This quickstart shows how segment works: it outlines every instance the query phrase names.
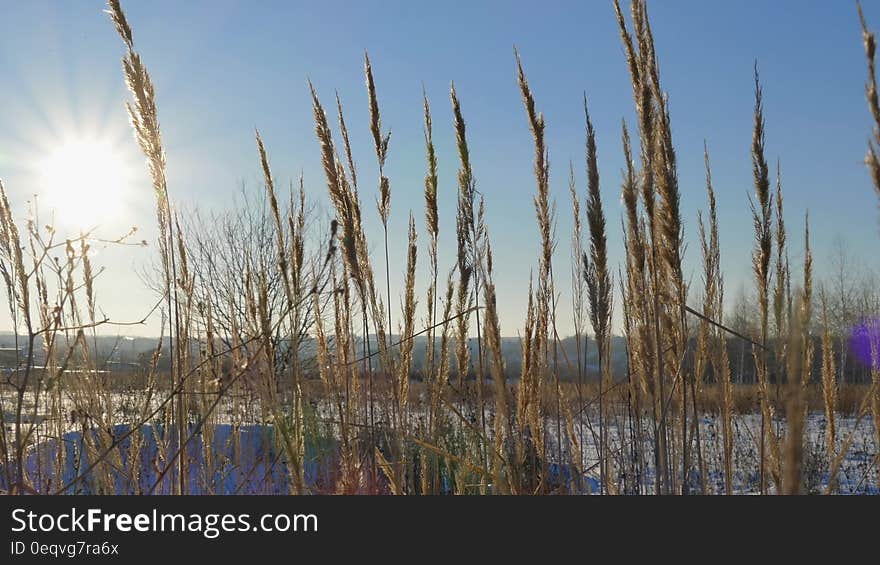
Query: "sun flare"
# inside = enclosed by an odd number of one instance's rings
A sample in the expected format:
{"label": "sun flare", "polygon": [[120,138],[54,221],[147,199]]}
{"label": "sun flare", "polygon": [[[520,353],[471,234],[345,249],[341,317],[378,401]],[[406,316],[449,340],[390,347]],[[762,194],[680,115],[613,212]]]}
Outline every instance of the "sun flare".
{"label": "sun flare", "polygon": [[128,181],[128,172],[122,157],[111,143],[99,139],[82,138],[67,140],[52,149],[39,165],[44,203],[54,215],[55,221],[60,224],[85,230],[117,220],[123,208],[123,197]]}

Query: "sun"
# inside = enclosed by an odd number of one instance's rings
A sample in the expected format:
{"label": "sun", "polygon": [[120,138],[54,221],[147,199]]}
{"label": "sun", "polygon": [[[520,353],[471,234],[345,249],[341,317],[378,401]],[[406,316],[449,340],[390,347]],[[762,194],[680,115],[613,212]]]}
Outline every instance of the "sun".
{"label": "sun", "polygon": [[117,221],[123,209],[123,199],[129,180],[129,172],[123,157],[111,142],[95,138],[84,137],[68,139],[60,143],[50,150],[39,164],[41,191],[44,199],[42,203],[52,212],[55,222],[64,226],[86,230]]}

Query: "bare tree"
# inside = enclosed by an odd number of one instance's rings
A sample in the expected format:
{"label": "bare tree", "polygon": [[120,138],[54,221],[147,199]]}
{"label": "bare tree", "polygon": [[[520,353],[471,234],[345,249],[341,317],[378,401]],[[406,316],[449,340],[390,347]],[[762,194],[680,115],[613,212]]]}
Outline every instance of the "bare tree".
{"label": "bare tree", "polygon": [[[218,213],[193,209],[185,218],[186,246],[194,281],[193,294],[196,306],[195,322],[203,326],[206,320],[206,312],[210,311],[214,333],[228,350],[236,344],[246,344],[259,329],[254,327],[253,302],[253,282],[247,273],[262,273],[265,278],[266,311],[271,321],[291,320],[273,325],[278,355],[276,366],[279,378],[288,370],[293,359],[308,369],[315,361],[309,334],[314,324],[314,310],[311,306],[312,295],[317,293],[326,301],[330,295],[330,264],[334,259],[331,226],[325,229],[316,206],[308,201],[301,184],[297,192],[291,186],[289,202],[282,214],[288,220],[284,226],[283,245],[287,255],[282,261],[276,239],[266,192],[250,192],[243,186],[235,206]],[[280,264],[293,271],[301,291],[291,300],[302,304],[292,304],[286,293]]]}

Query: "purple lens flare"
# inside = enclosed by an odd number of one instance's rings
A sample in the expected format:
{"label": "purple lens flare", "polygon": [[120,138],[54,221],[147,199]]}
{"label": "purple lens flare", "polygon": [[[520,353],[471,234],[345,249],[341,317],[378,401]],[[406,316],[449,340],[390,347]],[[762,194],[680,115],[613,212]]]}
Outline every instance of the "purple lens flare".
{"label": "purple lens flare", "polygon": [[876,369],[880,369],[880,319],[867,319],[859,323],[852,328],[850,336],[850,349],[854,354],[858,360],[866,366]]}

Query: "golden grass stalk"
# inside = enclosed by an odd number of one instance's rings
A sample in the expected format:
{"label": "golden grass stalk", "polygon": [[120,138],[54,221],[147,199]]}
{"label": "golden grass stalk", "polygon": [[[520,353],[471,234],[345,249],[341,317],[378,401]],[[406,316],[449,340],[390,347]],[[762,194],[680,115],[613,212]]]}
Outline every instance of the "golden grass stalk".
{"label": "golden grass stalk", "polygon": [[[722,436],[724,457],[725,493],[729,495],[733,493],[734,445],[734,438],[732,421],[733,409],[733,391],[727,337],[723,330],[718,336],[716,360],[716,375],[720,382],[722,401],[721,409],[722,423]],[[724,297],[723,282],[719,275],[717,311],[719,318],[719,323],[723,323],[723,303]]]}
{"label": "golden grass stalk", "polygon": [[284,283],[284,290],[289,303],[293,303],[292,289],[288,267],[288,259],[281,214],[266,151],[260,133],[256,129],[255,136],[264,178],[265,187],[269,200],[271,214],[274,224],[278,257],[278,267]]}
{"label": "golden grass stalk", "polygon": [[339,175],[339,168],[331,131],[324,111],[313,85],[309,82],[312,99],[316,135],[321,146],[322,163],[327,181],[329,196],[336,210],[336,218],[341,229],[339,237],[347,270],[357,286],[360,297],[365,298],[366,290],[363,285],[363,278],[357,252],[357,241],[361,232],[361,221],[360,206],[356,195],[346,189],[347,185]]}
{"label": "golden grass stalk", "polygon": [[426,352],[425,370],[427,375],[433,375],[435,347],[435,331],[434,327],[437,308],[438,278],[438,254],[439,218],[437,201],[438,185],[438,164],[433,139],[432,122],[429,102],[423,87],[424,119],[424,133],[427,161],[427,173],[425,179],[425,216],[426,228],[429,238],[429,257],[431,273],[431,282],[428,289],[426,302],[428,317],[428,324],[431,329],[428,333],[428,341]]}
{"label": "golden grass stalk", "polygon": [[782,372],[785,367],[785,341],[784,337],[786,333],[785,320],[787,296],[786,295],[788,276],[786,253],[786,235],[784,217],[781,171],[778,160],[777,162],[776,191],[776,255],[775,284],[773,298],[773,310],[776,329],[776,344],[777,390],[783,376]]}
{"label": "golden grass stalk", "polygon": [[[21,383],[16,390],[14,430],[14,442],[11,454],[15,469],[13,477],[11,470],[13,466],[8,464],[4,465],[7,474],[6,481],[13,492],[21,492],[27,485],[24,460],[27,433],[22,422],[25,395],[31,376],[35,338],[30,301],[30,281],[23,257],[23,244],[19,230],[14,220],[5,187],[0,180],[0,239],[0,250],[3,260],[3,274],[7,287],[8,298],[14,321],[19,319],[14,313],[19,312],[27,334],[28,352],[24,367],[24,375]],[[3,432],[4,461],[9,461],[10,456],[6,432],[6,427],[4,423]]]}
{"label": "golden grass stalk", "polygon": [[[768,333],[770,262],[772,250],[772,196],[770,191],[768,167],[764,154],[764,121],[762,101],[762,92],[756,63],[754,80],[755,88],[754,125],[752,145],[752,160],[754,181],[757,204],[751,202],[753,219],[755,230],[755,247],[753,253],[753,271],[755,275],[760,319],[759,339],[762,349],[753,348],[753,352],[760,389],[760,401],[762,417],[760,440],[760,460],[761,490],[762,494],[766,492],[766,473],[770,468],[767,459],[766,449],[768,442],[770,449],[770,461],[778,461],[778,443],[771,427],[773,415],[768,396],[768,369],[766,357],[766,350]],[[777,469],[774,469],[773,477],[778,486],[782,481]]]}
{"label": "golden grass stalk", "polygon": [[[661,228],[662,224],[661,211],[656,202],[661,183],[665,184],[668,197],[677,191],[677,182],[670,182],[674,176],[674,154],[671,147],[671,135],[664,135],[663,128],[668,126],[668,117],[665,113],[651,34],[644,0],[631,0],[631,11],[635,34],[629,33],[619,2],[615,0],[614,5],[621,38],[626,52],[637,113],[641,157],[640,192],[647,225],[644,238],[646,281],[650,283],[639,288],[650,288],[649,302],[640,314],[647,340],[644,344],[653,348],[651,356],[639,355],[646,363],[653,358],[651,364],[654,392],[654,441],[655,467],[660,471],[655,474],[655,493],[668,493],[675,489],[675,473],[671,470],[667,418],[666,374],[678,375],[678,363],[684,358],[676,355],[681,348],[665,347],[662,341],[672,338],[674,343],[683,341],[685,333],[683,315],[678,330],[671,327],[670,309],[677,306],[668,302],[677,295],[670,293],[669,284],[673,277],[667,276],[668,266],[675,262],[673,255],[680,252],[670,253],[672,243],[665,238]],[[667,206],[668,219],[676,214],[668,214],[676,206]]]}
{"label": "golden grass stalk", "polygon": [[[822,341],[822,387],[824,406],[827,425],[826,434],[826,449],[829,463],[835,458],[837,433],[836,426],[836,417],[838,386],[836,380],[836,371],[833,341],[828,321],[826,293],[823,286],[820,292],[821,297],[823,330]],[[829,489],[833,492],[837,490],[837,477],[829,477]]]}
{"label": "golden grass stalk", "polygon": [[880,157],[878,153],[880,149],[880,97],[878,91],[876,77],[876,40],[874,32],[868,30],[866,22],[860,3],[857,2],[858,13],[862,29],[862,36],[868,67],[868,79],[865,86],[868,105],[874,122],[872,136],[869,142],[868,152],[865,161],[870,173],[876,193],[880,198]]}
{"label": "golden grass stalk", "polygon": [[521,489],[527,493],[534,492],[540,483],[539,455],[544,453],[543,407],[541,401],[541,389],[536,358],[538,353],[535,343],[538,339],[537,333],[537,319],[532,277],[530,275],[527,308],[522,343],[521,371],[517,402],[517,411],[516,420],[521,431],[521,438],[516,453],[518,465],[521,469]]}
{"label": "golden grass stalk", "polygon": [[[586,369],[585,365],[587,344],[587,336],[584,329],[585,283],[582,271],[582,257],[584,253],[583,235],[581,217],[581,205],[577,193],[573,162],[569,162],[569,189],[571,200],[573,219],[573,224],[571,248],[572,304],[572,315],[576,353],[576,359],[577,383],[576,387],[578,407],[584,406],[583,393],[584,380]],[[582,446],[584,445],[583,418],[578,417],[577,436],[578,454],[582,453]],[[583,465],[582,456],[578,455],[577,465]],[[583,344],[581,340],[582,334],[584,339]]]}
{"label": "golden grass stalk", "polygon": [[804,233],[805,241],[805,252],[803,272],[804,277],[802,295],[802,327],[804,347],[803,355],[804,355],[801,377],[801,383],[804,394],[811,381],[813,361],[813,343],[810,329],[812,321],[812,268],[813,260],[810,242],[809,219],[809,212],[806,212]]}
{"label": "golden grass stalk", "polygon": [[0,250],[4,259],[3,277],[10,295],[9,301],[17,303],[17,308],[23,315],[25,324],[30,327],[30,288],[27,271],[24,264],[22,241],[17,225],[14,220],[4,184],[0,180]]}
{"label": "golden grass stalk", "polygon": [[[524,72],[518,52],[515,50],[519,86],[535,148],[534,171],[536,182],[536,192],[534,198],[534,204],[541,244],[538,273],[538,284],[536,293],[535,326],[533,345],[535,349],[531,361],[535,373],[537,389],[542,389],[548,379],[550,359],[550,334],[555,325],[554,292],[552,261],[552,256],[555,245],[553,234],[555,222],[554,211],[550,201],[549,188],[549,159],[544,137],[545,123],[543,114],[537,112],[535,99]],[[557,456],[561,463],[561,416],[558,371],[554,371],[556,390],[557,412],[556,436],[559,440]],[[541,439],[540,444],[544,468],[547,463],[546,453],[542,453],[547,444]],[[556,340],[554,331],[554,361],[556,349]]]}
{"label": "golden grass stalk", "polygon": [[393,330],[391,314],[390,274],[388,238],[388,221],[390,213],[390,201],[391,197],[390,180],[384,175],[384,170],[391,134],[390,130],[384,135],[381,130],[381,120],[372,68],[369,57],[365,50],[365,70],[370,118],[370,127],[379,168],[379,197],[377,201],[377,207],[383,226],[385,266],[386,274],[386,294],[388,307],[387,316],[389,333]]}
{"label": "golden grass stalk", "polygon": [[518,493],[517,482],[514,475],[517,470],[508,467],[506,475],[504,471],[504,461],[502,454],[505,450],[505,442],[509,440],[517,441],[510,424],[507,387],[502,355],[500,325],[497,309],[497,301],[493,275],[492,251],[487,235],[486,250],[486,270],[483,287],[486,312],[484,317],[485,325],[485,334],[490,371],[495,385],[494,446],[492,460],[493,475],[498,479],[497,492],[501,494]]}
{"label": "golden grass stalk", "polygon": [[553,243],[551,234],[553,221],[549,195],[549,172],[544,135],[545,124],[543,114],[536,113],[535,100],[523,70],[519,54],[515,53],[517,64],[518,79],[521,92],[535,146],[535,158],[534,171],[537,183],[537,190],[534,201],[541,239],[541,251],[539,277],[539,286],[549,287],[550,272],[552,265],[552,258]]}
{"label": "golden grass stalk", "polygon": [[[874,32],[868,30],[861,5],[857,3],[858,12],[862,29],[862,34],[868,67],[868,79],[866,83],[866,95],[870,111],[874,122],[873,126],[872,137],[869,142],[868,152],[865,160],[871,176],[875,191],[880,198],[880,141],[880,97],[878,93],[876,74],[876,49],[877,45]],[[871,403],[873,419],[876,431],[877,444],[880,445],[880,354],[878,354],[876,343],[872,343],[872,380],[874,384],[873,398]],[[880,486],[880,474],[878,474],[878,486]]]}
{"label": "golden grass stalk", "polygon": [[[133,98],[133,102],[125,102],[135,136],[147,161],[157,204],[157,217],[160,234],[159,246],[164,272],[164,280],[169,312],[175,331],[168,337],[180,339],[181,325],[179,317],[177,289],[174,282],[177,278],[171,205],[167,187],[165,154],[162,142],[155,97],[154,85],[139,55],[134,49],[132,32],[118,0],[108,0],[108,12],[127,49],[127,53],[123,58],[123,68],[126,84]],[[180,348],[172,346],[172,380],[179,384],[182,378],[179,367],[181,360]],[[185,401],[182,397],[178,403],[178,445],[184,444]],[[186,458],[181,458],[178,467],[178,487],[180,494],[186,491]]]}
{"label": "golden grass stalk", "polygon": [[[803,435],[805,422],[804,391],[799,381],[789,381],[787,385],[788,392],[786,405],[787,425],[788,429],[785,438],[785,449],[781,493],[788,495],[800,494],[802,490],[803,462]],[[806,354],[806,344],[803,339],[804,333],[804,304],[802,295],[796,298],[796,305],[791,322],[791,330],[788,337],[789,343],[788,371],[790,375],[799,375],[804,368],[802,364]]]}
{"label": "golden grass stalk", "polygon": [[368,54],[365,51],[365,70],[370,120],[370,129],[374,143],[374,147],[379,165],[380,175],[380,194],[378,204],[378,208],[383,224],[387,224],[390,208],[390,187],[387,179],[383,173],[391,132],[383,134],[381,130],[381,120],[372,68]]}
{"label": "golden grass stalk", "polygon": [[405,418],[409,389],[409,380],[413,358],[412,353],[414,342],[410,337],[415,333],[415,314],[417,303],[415,296],[415,287],[417,252],[417,238],[415,221],[410,214],[408,237],[408,248],[405,281],[405,295],[403,307],[403,317],[404,321],[403,330],[401,334],[403,341],[401,345],[401,365],[398,376],[398,393],[399,413],[404,420],[401,424],[405,424]]}
{"label": "golden grass stalk", "polygon": [[[266,152],[260,133],[256,131],[255,136],[275,231],[278,260],[278,269],[281,274],[285,297],[287,301],[290,320],[290,343],[293,350],[298,348],[297,324],[295,304],[301,302],[301,297],[297,295],[288,265],[288,256],[283,221]],[[289,430],[287,423],[276,409],[273,418],[284,439],[283,446],[286,452],[294,495],[305,493],[305,482],[302,461],[304,454],[303,434],[300,407],[302,395],[298,378],[298,369],[295,362],[292,368],[294,394],[292,424]],[[264,337],[266,354],[272,356],[267,359],[267,365],[271,368],[273,378],[275,361],[271,329],[273,325],[268,313],[268,300],[264,273],[261,273],[260,309],[262,322],[261,327]],[[278,404],[274,399],[270,403],[271,407],[275,408]],[[276,386],[273,381],[270,390],[274,392]]]}
{"label": "golden grass stalk", "polygon": [[[364,354],[362,359],[367,366],[364,371],[368,373],[369,380],[368,399],[369,409],[367,425],[370,431],[371,442],[375,443],[374,375],[372,368],[372,355],[369,334],[369,321],[372,321],[378,344],[381,364],[391,372],[392,363],[384,325],[385,316],[384,307],[377,293],[365,234],[363,230],[358,193],[349,182],[343,165],[336,154],[327,118],[313,85],[309,82],[312,97],[316,136],[321,146],[322,160],[331,201],[336,211],[343,257],[347,273],[357,289],[361,305]],[[375,483],[376,468],[372,448],[369,452],[374,464],[372,479]]]}
{"label": "golden grass stalk", "polygon": [[[655,201],[654,190],[653,146],[654,142],[654,101],[649,76],[648,61],[645,53],[636,50],[632,36],[629,32],[618,0],[614,0],[614,6],[620,33],[625,48],[633,89],[634,99],[639,120],[639,136],[641,144],[641,161],[642,167],[641,191],[645,208],[645,214],[648,219],[653,239],[655,217],[654,210]],[[641,37],[638,31],[644,27],[640,16],[643,12],[640,8],[641,0],[635,0],[630,4],[637,36]]]}
{"label": "golden grass stalk", "polygon": [[[448,274],[446,285],[441,334],[440,339],[441,344],[438,363],[436,369],[429,382],[430,397],[428,419],[428,434],[432,444],[438,445],[442,426],[445,421],[445,415],[440,406],[448,385],[450,361],[449,354],[450,329],[448,321],[451,317],[454,300],[455,285],[453,278],[454,270]],[[437,493],[440,488],[440,478],[439,461],[435,452],[423,449],[422,453],[428,462],[426,470],[422,475],[422,493]]]}
{"label": "golden grass stalk", "polygon": [[[458,172],[458,203],[456,217],[457,265],[459,276],[459,312],[465,311],[469,305],[469,287],[473,268],[470,262],[469,254],[473,244],[471,236],[470,225],[474,224],[474,196],[475,188],[470,163],[466,132],[466,125],[461,112],[460,104],[453,83],[450,89],[450,97],[453,111],[454,127],[456,134],[456,141],[460,165]],[[456,354],[460,380],[463,371],[467,369],[467,348],[458,343]],[[465,340],[467,335],[467,323],[460,318],[458,342]]]}
{"label": "golden grass stalk", "polygon": [[[682,450],[682,493],[687,494],[690,465],[689,443],[687,439],[687,400],[688,384],[693,392],[695,387],[694,378],[689,378],[683,367],[686,356],[688,333],[685,311],[687,290],[682,271],[683,235],[677,169],[677,161],[672,138],[671,120],[660,83],[654,48],[654,42],[647,16],[647,7],[644,1],[634,2],[633,14],[646,74],[651,77],[651,86],[656,107],[655,118],[655,132],[653,165],[655,170],[656,191],[659,197],[657,211],[657,227],[652,236],[653,257],[655,273],[655,293],[664,300],[663,311],[658,306],[670,345],[666,359],[667,373],[680,380],[680,412]],[[695,424],[699,436],[699,419]],[[657,342],[661,339],[658,331]]]}
{"label": "golden grass stalk", "polygon": [[[637,451],[640,469],[643,465],[641,452],[643,447],[641,421],[642,397],[651,394],[653,399],[652,405],[655,427],[654,431],[655,440],[659,435],[656,426],[658,420],[660,402],[654,387],[654,351],[651,344],[650,329],[650,290],[646,278],[646,247],[645,236],[639,215],[638,203],[639,193],[633,163],[629,134],[625,122],[622,122],[622,138],[626,167],[623,174],[622,197],[626,212],[625,216],[626,232],[624,242],[626,253],[626,280],[623,304],[625,311],[628,365],[634,390],[638,436]],[[657,473],[656,491],[659,492],[659,483],[660,473]]]}
{"label": "golden grass stalk", "polygon": [[[471,165],[465,125],[455,87],[452,83],[450,91],[460,166],[458,172],[458,201],[456,217],[457,263],[459,274],[458,301],[457,307],[460,313],[470,310],[470,304],[474,304],[476,329],[477,360],[475,364],[479,415],[482,437],[486,437],[486,409],[483,396],[485,374],[483,369],[484,359],[481,331],[480,296],[485,246],[484,211],[482,199],[475,213],[476,184]],[[470,369],[469,332],[470,313],[459,318],[456,342],[456,352],[459,386],[462,390]],[[483,448],[482,459],[485,466],[487,454]]]}
{"label": "golden grass stalk", "polygon": [[[704,142],[704,161],[706,176],[706,184],[709,207],[709,230],[708,237],[702,214],[698,212],[698,221],[703,262],[703,277],[705,290],[703,300],[703,317],[699,325],[695,358],[695,371],[696,389],[693,398],[695,416],[700,414],[699,396],[708,370],[714,357],[712,353],[713,343],[719,337],[709,327],[708,319],[719,319],[721,315],[718,298],[720,282],[720,249],[718,235],[716,202],[712,182],[708,148]],[[700,464],[702,493],[706,494],[706,485],[705,478],[707,471],[701,460]],[[722,422],[722,435],[726,432],[731,422]],[[718,380],[717,361],[716,362],[716,381]],[[722,418],[730,416],[722,413]],[[727,485],[731,477],[726,477]],[[701,442],[699,436],[696,441]]]}
{"label": "golden grass stalk", "polygon": [[610,356],[612,304],[612,282],[608,267],[606,225],[604,212],[602,206],[595,136],[595,132],[588,109],[586,97],[584,97],[584,107],[586,126],[586,161],[588,185],[588,193],[586,214],[590,235],[590,252],[588,258],[585,252],[583,259],[584,267],[584,276],[587,288],[590,321],[594,331],[597,346],[599,363],[600,459],[600,479],[606,492],[610,492],[612,488],[609,463],[610,457],[610,449],[608,443],[608,422],[607,403],[604,399],[603,391],[609,388],[611,383]]}
{"label": "golden grass stalk", "polygon": [[338,92],[336,94],[337,114],[340,130],[343,142],[343,146],[349,170],[349,174],[351,178],[351,184],[356,194],[358,190],[357,172],[352,153],[348,131],[344,117],[343,108]]}
{"label": "golden grass stalk", "polygon": [[[789,347],[791,354],[788,360],[789,388],[787,412],[788,430],[786,436],[786,447],[784,471],[783,490],[784,494],[800,494],[803,489],[803,437],[807,413],[806,398],[811,375],[813,348],[810,326],[812,315],[812,254],[810,249],[809,228],[809,215],[805,220],[805,245],[804,278],[802,291],[797,300],[797,306],[789,335]],[[793,381],[794,377],[799,375],[798,381]]]}
{"label": "golden grass stalk", "polygon": [[[393,486],[393,494],[404,494],[411,491],[411,478],[406,477],[409,461],[408,454],[402,440],[410,428],[408,405],[410,375],[412,370],[416,307],[415,288],[417,253],[417,237],[414,217],[410,213],[409,222],[407,262],[406,266],[404,299],[402,305],[403,323],[399,345],[400,351],[400,362],[391,372],[395,372],[393,386],[393,399],[395,403],[393,414],[396,434],[391,446],[393,464],[385,463],[382,468],[388,474],[389,469],[393,474],[388,476]],[[384,459],[376,447],[376,451],[380,456],[380,464]]]}

